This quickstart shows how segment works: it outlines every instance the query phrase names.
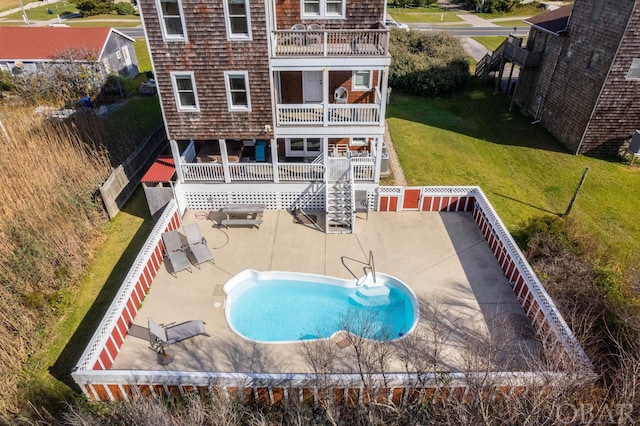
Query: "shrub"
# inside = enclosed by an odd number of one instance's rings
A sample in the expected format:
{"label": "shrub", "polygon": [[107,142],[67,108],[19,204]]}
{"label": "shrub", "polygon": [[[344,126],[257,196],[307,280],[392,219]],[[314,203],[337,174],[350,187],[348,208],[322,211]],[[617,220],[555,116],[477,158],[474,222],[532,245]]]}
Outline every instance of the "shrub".
{"label": "shrub", "polygon": [[391,34],[390,49],[392,60],[389,77],[389,83],[391,87],[423,96],[436,96],[463,88],[469,78],[469,65],[466,59],[466,54],[459,41],[454,37],[445,33],[423,33],[416,31],[409,31],[393,30]]}
{"label": "shrub", "polygon": [[134,6],[130,3],[121,2],[115,4],[115,10],[118,15],[133,15],[135,11]]}
{"label": "shrub", "polygon": [[110,14],[114,9],[114,4],[113,0],[73,0],[77,8],[83,16],[91,16],[103,14]]}

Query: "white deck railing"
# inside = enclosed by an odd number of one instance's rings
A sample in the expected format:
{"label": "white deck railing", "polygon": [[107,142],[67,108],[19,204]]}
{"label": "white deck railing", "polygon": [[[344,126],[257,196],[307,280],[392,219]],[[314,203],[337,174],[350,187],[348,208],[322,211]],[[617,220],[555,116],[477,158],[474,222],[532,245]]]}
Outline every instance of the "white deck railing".
{"label": "white deck railing", "polygon": [[375,157],[351,157],[351,162],[353,169],[353,179],[357,181],[373,181],[375,174]]}
{"label": "white deck railing", "polygon": [[278,173],[281,181],[321,181],[324,177],[324,165],[313,163],[278,163]]}
{"label": "white deck railing", "polygon": [[351,30],[339,30],[277,30],[272,32],[272,51],[275,57],[300,56],[384,56],[388,56],[389,30],[385,29]]}
{"label": "white deck railing", "polygon": [[381,125],[380,104],[370,104],[278,104],[276,108],[277,114],[277,125],[281,126],[298,125],[319,125],[323,126],[340,125]]}
{"label": "white deck railing", "polygon": [[229,166],[230,176],[232,181],[273,181],[273,167],[271,163],[230,163]]}
{"label": "white deck railing", "polygon": [[182,164],[182,168],[183,176],[185,181],[224,181],[223,164],[211,162],[212,163],[190,163]]}

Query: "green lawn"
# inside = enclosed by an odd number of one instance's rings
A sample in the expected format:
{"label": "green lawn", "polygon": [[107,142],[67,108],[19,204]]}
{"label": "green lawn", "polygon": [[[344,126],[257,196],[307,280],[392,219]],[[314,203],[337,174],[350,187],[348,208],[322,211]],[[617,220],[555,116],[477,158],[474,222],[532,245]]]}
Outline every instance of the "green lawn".
{"label": "green lawn", "polygon": [[138,62],[139,69],[141,73],[152,70],[152,67],[150,55],[146,41],[147,40],[143,38],[139,38],[135,40],[134,46]]}
{"label": "green lawn", "polygon": [[463,20],[457,16],[457,12],[447,12],[440,8],[433,7],[427,8],[417,8],[413,9],[393,8],[389,7],[387,11],[396,21],[406,23],[430,23],[447,22],[451,23],[456,22],[462,22]]}
{"label": "green lawn", "polygon": [[[66,13],[76,13],[77,10],[74,4],[70,2],[62,1],[63,2],[54,3],[49,5],[45,5],[31,9],[25,10],[27,17],[30,21],[42,21],[54,19],[59,15],[62,15]],[[22,20],[22,12],[17,12],[4,17],[4,19],[11,20]],[[53,11],[53,14],[48,13],[49,10]]]}
{"label": "green lawn", "polygon": [[506,37],[502,36],[477,36],[472,38],[482,44],[486,48],[490,51],[494,51],[499,45],[503,43]]}
{"label": "green lawn", "polygon": [[640,167],[618,162],[571,155],[540,126],[530,124],[531,119],[518,112],[509,112],[506,97],[492,95],[492,87],[480,85],[474,80],[469,89],[446,98],[419,98],[394,92],[387,114],[391,135],[409,185],[479,185],[491,201],[508,228],[512,230],[525,220],[536,215],[564,213],[585,167],[591,168],[588,177],[571,214],[580,231],[594,236],[600,244],[601,252],[614,256],[616,264],[624,267],[637,258],[640,248],[640,215],[637,202],[637,189],[640,183]]}
{"label": "green lawn", "polygon": [[[0,11],[4,11],[9,9],[16,8],[20,7],[20,1],[18,0],[0,0]],[[22,3],[24,5],[31,3],[35,1],[40,1],[38,0],[23,0]]]}
{"label": "green lawn", "polygon": [[513,19],[515,20],[497,21],[492,21],[492,23],[500,26],[507,27],[517,27],[529,25],[522,20],[520,19]]}
{"label": "green lawn", "polygon": [[61,319],[50,331],[46,346],[31,357],[24,374],[24,382],[21,387],[31,403],[38,408],[42,406],[53,412],[64,408],[63,401],[70,401],[72,381],[70,372],[93,334],[154,224],[150,217],[143,191],[139,188],[122,210],[105,228],[106,240],[95,256],[95,260],[79,287],[74,300],[69,309]]}

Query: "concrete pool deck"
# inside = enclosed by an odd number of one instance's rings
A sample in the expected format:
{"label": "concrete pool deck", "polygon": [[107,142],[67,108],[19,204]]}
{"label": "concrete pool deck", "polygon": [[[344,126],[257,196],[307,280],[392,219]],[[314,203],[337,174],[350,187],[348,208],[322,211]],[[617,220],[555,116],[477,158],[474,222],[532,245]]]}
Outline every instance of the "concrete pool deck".
{"label": "concrete pool deck", "polygon": [[[223,284],[234,275],[245,269],[303,272],[346,278],[353,278],[341,260],[357,274],[363,270],[360,262],[366,262],[370,250],[374,253],[376,270],[397,277],[410,286],[418,298],[421,316],[414,334],[427,337],[437,326],[441,338],[445,336],[438,368],[449,371],[466,370],[465,349],[471,342],[489,339],[504,345],[504,358],[494,361],[493,370],[510,370],[524,368],[527,356],[511,358],[514,354],[537,349],[537,340],[525,314],[476,224],[469,213],[400,212],[370,212],[367,219],[358,218],[355,234],[325,234],[312,226],[295,223],[291,214],[285,211],[266,211],[260,229],[245,227],[217,228],[218,214],[187,211],[182,224],[197,222],[215,258],[215,264],[207,263],[172,276],[162,264],[134,321],[137,330],[146,329],[148,317],[159,323],[178,323],[190,320],[205,320],[208,336],[199,336],[167,347],[173,362],[162,366],[144,338],[128,335],[112,365],[111,370],[161,370],[254,373],[306,373],[312,370],[301,354],[302,344],[263,344],[250,342],[232,332],[225,318]],[[338,344],[335,372],[356,372],[351,347]],[[405,372],[400,359],[391,357],[386,372]],[[401,346],[406,338],[386,345]]]}

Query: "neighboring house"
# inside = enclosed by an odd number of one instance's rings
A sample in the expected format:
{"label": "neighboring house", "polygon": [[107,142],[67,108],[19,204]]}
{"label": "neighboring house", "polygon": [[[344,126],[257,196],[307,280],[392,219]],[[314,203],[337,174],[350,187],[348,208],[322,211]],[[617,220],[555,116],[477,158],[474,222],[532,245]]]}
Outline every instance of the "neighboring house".
{"label": "neighboring house", "polygon": [[90,62],[99,64],[105,76],[113,73],[130,78],[136,77],[139,73],[137,57],[133,45],[135,40],[112,28],[74,28],[52,27],[0,27],[0,71],[8,71],[14,74],[32,73],[46,68],[48,64],[68,61],[82,63]]}
{"label": "neighboring house", "polygon": [[528,19],[531,27],[525,50],[527,54],[540,56],[538,66],[521,67],[514,95],[514,101],[574,153],[592,155],[616,155],[626,147],[636,129],[640,128],[640,0],[576,0],[574,4]]}
{"label": "neighboring house", "polygon": [[245,0],[226,0],[196,7],[186,0],[144,0],[140,2],[167,131],[175,160],[178,183],[178,202],[183,209],[214,209],[235,201],[260,203],[275,209],[303,209],[327,211],[327,232],[353,232],[355,195],[371,200],[378,184],[384,157],[383,146],[388,71],[391,59],[388,49],[389,30],[384,24],[386,3],[382,0],[295,0],[256,2]]}

